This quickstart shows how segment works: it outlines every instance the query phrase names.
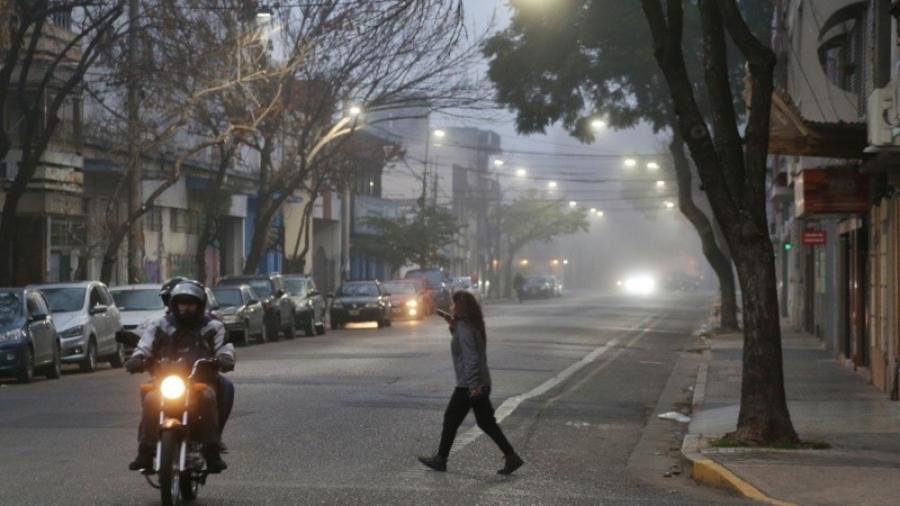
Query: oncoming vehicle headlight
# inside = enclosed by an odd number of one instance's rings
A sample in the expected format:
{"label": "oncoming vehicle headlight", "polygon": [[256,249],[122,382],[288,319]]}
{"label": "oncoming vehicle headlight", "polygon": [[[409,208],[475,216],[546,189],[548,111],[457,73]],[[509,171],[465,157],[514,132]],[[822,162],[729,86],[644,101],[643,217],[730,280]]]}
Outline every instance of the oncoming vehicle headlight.
{"label": "oncoming vehicle headlight", "polygon": [[417,301],[415,300],[408,300],[405,304],[407,307],[412,308],[416,308],[417,306]]}
{"label": "oncoming vehicle headlight", "polygon": [[645,274],[631,276],[625,280],[623,287],[627,293],[637,295],[648,295],[653,293],[657,287],[654,279],[651,275]]}
{"label": "oncoming vehicle headlight", "polygon": [[179,399],[184,393],[186,388],[183,379],[177,376],[168,376],[161,382],[160,388],[163,396],[168,399]]}

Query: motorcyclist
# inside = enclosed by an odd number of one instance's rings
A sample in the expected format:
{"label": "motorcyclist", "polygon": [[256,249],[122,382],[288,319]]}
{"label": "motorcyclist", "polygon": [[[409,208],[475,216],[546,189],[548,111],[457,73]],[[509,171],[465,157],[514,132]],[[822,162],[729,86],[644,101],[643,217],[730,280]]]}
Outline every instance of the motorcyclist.
{"label": "motorcyclist", "polygon": [[[218,375],[217,382],[213,385],[216,391],[219,432],[220,440],[219,444],[221,453],[228,453],[227,447],[222,439],[224,428],[229,418],[234,404],[235,390],[233,382],[224,375]],[[193,280],[183,277],[177,276],[169,279],[162,285],[159,295],[165,307],[170,308],[169,304],[171,292],[177,285],[183,281],[194,283],[201,288],[204,286],[198,281]],[[215,317],[207,311],[207,315],[214,319]]]}
{"label": "motorcyclist", "polygon": [[[196,282],[182,281],[172,289],[169,299],[169,313],[147,327],[132,356],[125,364],[126,370],[131,373],[142,372],[146,361],[155,358],[186,359],[192,363],[197,359],[215,357],[220,371],[226,372],[234,369],[234,350],[232,345],[225,343],[225,329],[222,323],[205,315],[206,297],[204,289]],[[191,420],[193,437],[202,444],[202,452],[209,472],[220,472],[228,467],[221,457],[216,394],[213,388],[208,387],[196,396]],[[129,465],[129,470],[152,469],[156,442],[160,400],[156,391],[146,394],[143,403],[143,415],[139,430],[138,456]]]}

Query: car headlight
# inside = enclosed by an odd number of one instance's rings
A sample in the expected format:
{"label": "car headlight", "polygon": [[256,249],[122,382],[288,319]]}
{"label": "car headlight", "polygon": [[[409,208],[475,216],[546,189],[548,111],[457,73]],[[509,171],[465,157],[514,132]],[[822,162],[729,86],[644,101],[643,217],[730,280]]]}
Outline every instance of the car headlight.
{"label": "car headlight", "polygon": [[237,323],[239,320],[238,316],[234,314],[230,315],[223,315],[222,318],[223,323],[229,324],[232,323]]}
{"label": "car headlight", "polygon": [[186,387],[183,379],[174,375],[166,377],[161,383],[160,388],[162,394],[165,398],[174,400],[179,398],[184,394]]}
{"label": "car headlight", "polygon": [[373,301],[375,302],[367,302],[364,307],[371,308],[375,308],[379,307],[379,302],[377,301]]}
{"label": "car headlight", "polygon": [[76,325],[78,326],[71,327],[58,333],[61,338],[68,338],[75,337],[83,335],[84,329],[84,325]]}
{"label": "car headlight", "polygon": [[412,308],[416,308],[417,306],[417,301],[415,300],[408,300],[405,304],[407,307]]}
{"label": "car headlight", "polygon": [[0,333],[0,342],[12,342],[26,337],[26,333],[21,329],[14,329]]}
{"label": "car headlight", "polygon": [[341,301],[337,299],[336,298],[333,302],[332,307],[335,308],[343,308],[343,305]]}

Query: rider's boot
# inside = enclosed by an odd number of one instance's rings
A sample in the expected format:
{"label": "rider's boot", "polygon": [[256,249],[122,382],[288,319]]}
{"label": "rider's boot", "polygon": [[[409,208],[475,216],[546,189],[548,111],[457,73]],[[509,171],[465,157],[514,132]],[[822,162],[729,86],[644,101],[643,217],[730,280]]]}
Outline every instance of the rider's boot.
{"label": "rider's boot", "polygon": [[153,445],[141,443],[139,444],[137,457],[129,465],[129,470],[133,470],[152,469],[155,450]]}
{"label": "rider's boot", "polygon": [[227,464],[221,457],[220,449],[218,443],[210,443],[203,446],[203,456],[206,462],[207,470],[211,473],[218,473],[227,469]]}

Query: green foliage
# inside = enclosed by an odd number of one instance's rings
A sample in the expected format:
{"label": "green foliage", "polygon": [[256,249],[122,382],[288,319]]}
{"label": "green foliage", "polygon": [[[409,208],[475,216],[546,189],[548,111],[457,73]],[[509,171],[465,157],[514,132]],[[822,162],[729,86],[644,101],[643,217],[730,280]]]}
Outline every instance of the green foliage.
{"label": "green foliage", "polygon": [[507,254],[512,256],[528,243],[535,242],[548,242],[555,237],[575,233],[579,231],[587,232],[589,227],[586,211],[580,208],[572,209],[561,199],[549,199],[539,192],[531,190],[509,204],[502,204],[498,210],[500,227],[507,244]]}
{"label": "green foliage", "polygon": [[[575,137],[583,141],[592,141],[594,137],[590,122],[600,116],[612,128],[627,129],[644,120],[656,131],[669,128],[671,101],[668,90],[653,54],[652,38],[639,2],[616,0],[563,0],[540,3],[528,0],[511,0],[513,14],[509,27],[490,38],[483,46],[483,52],[490,60],[488,75],[497,90],[497,101],[516,113],[516,127],[520,133],[543,133],[548,125],[558,122]],[[701,80],[702,42],[698,12],[693,8],[686,8],[684,24],[684,54],[689,73],[696,82]],[[759,33],[767,29],[772,7],[769,2],[745,2],[748,23]],[[743,60],[732,58],[729,70],[733,82],[739,82],[744,71]],[[744,112],[740,93],[736,93],[735,113],[740,116]],[[702,110],[710,109],[704,102],[700,103]],[[698,100],[705,102],[706,96],[700,95]]]}
{"label": "green foliage", "polygon": [[417,264],[423,267],[440,266],[448,262],[448,258],[440,253],[441,249],[455,241],[460,230],[455,217],[449,210],[436,206],[427,206],[412,218],[402,217],[397,219],[373,216],[362,219],[363,224],[375,232],[370,235],[363,235],[355,239],[351,247],[355,250],[384,259],[396,271],[408,264]]}

